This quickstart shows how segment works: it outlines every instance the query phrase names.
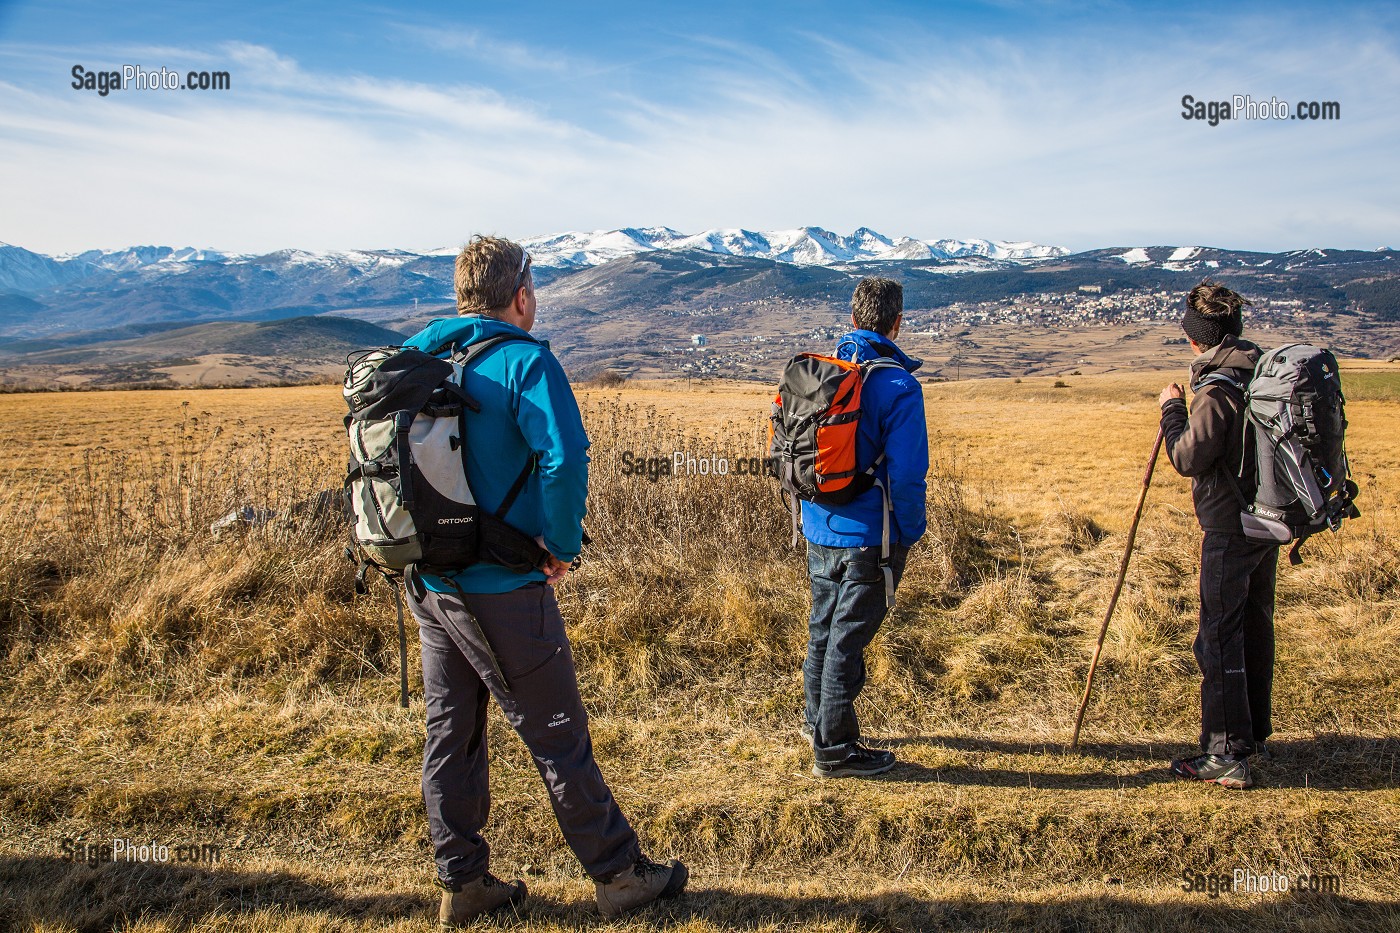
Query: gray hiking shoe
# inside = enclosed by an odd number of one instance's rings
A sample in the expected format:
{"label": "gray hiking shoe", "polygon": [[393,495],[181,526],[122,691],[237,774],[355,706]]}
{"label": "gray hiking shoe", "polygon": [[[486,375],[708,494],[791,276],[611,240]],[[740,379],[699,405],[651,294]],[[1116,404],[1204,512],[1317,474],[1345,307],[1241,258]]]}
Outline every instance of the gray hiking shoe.
{"label": "gray hiking shoe", "polygon": [[815,776],[824,778],[867,777],[884,773],[892,769],[897,761],[893,752],[856,745],[853,751],[844,759],[838,762],[815,762],[812,772]]}
{"label": "gray hiking shoe", "polygon": [[439,911],[439,925],[446,930],[458,928],[489,912],[508,905],[513,906],[524,900],[527,894],[526,884],[521,879],[505,883],[488,872],[480,878],[451,888],[438,883],[444,888]]}
{"label": "gray hiking shoe", "polygon": [[619,873],[606,883],[594,883],[597,905],[604,918],[613,919],[628,911],[653,902],[659,898],[673,898],[680,894],[688,880],[688,870],[684,864],[674,858],[665,864],[654,863],[643,855],[629,868]]}
{"label": "gray hiking shoe", "polygon": [[798,729],[798,735],[810,745],[814,745],[815,737],[813,727],[804,720],[800,725]]}
{"label": "gray hiking shoe", "polygon": [[1244,789],[1252,786],[1253,782],[1247,759],[1243,758],[1236,759],[1207,754],[1190,759],[1178,759],[1171,762],[1171,770],[1173,774],[1186,779],[1218,784],[1223,787],[1234,789]]}

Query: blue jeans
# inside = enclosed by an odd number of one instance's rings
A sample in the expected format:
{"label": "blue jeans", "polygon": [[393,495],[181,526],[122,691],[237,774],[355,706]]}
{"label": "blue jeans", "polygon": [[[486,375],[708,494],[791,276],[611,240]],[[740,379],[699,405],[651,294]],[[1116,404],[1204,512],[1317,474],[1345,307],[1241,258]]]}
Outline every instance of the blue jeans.
{"label": "blue jeans", "polygon": [[[815,758],[824,763],[843,761],[852,751],[861,735],[853,704],[866,683],[865,648],[875,636],[887,612],[885,582],[879,561],[880,547],[828,547],[808,542],[808,565],[812,600],[807,657],[803,665],[806,721],[813,730]],[[909,548],[892,544],[890,563],[896,585],[902,575]]]}

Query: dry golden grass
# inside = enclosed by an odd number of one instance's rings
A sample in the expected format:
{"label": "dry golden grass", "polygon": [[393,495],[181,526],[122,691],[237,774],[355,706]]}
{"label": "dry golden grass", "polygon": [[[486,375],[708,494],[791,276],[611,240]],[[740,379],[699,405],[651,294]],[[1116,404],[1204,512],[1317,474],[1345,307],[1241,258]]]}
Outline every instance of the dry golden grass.
{"label": "dry golden grass", "polygon": [[[601,766],[650,849],[694,864],[694,894],[615,927],[689,930],[1156,929],[1218,922],[1248,929],[1388,929],[1400,922],[1400,731],[1400,552],[1394,536],[1400,463],[1400,372],[1348,369],[1351,456],[1363,486],[1365,518],[1309,545],[1310,563],[1281,571],[1276,759],[1260,767],[1260,788],[1241,795],[1168,781],[1164,761],[1189,748],[1198,724],[1192,637],[1197,541],[1186,484],[1161,463],[1123,600],[1109,638],[1082,755],[1063,748],[1153,432],[1160,376],[1101,376],[937,384],[926,389],[931,437],[930,535],[913,553],[898,607],[873,646],[862,716],[870,734],[896,748],[903,764],[882,781],[832,783],[812,779],[797,725],[807,585],[770,480],[742,477],[624,477],[621,454],[750,454],[759,441],[770,391],[754,385],[659,383],[580,392],[594,444],[589,526],[596,542],[559,595],[574,641]],[[244,502],[281,509],[339,481],[340,402],[335,388],[0,396],[0,442],[33,456],[4,475],[0,559],[0,927],[37,930],[426,930],[430,857],[417,783],[424,708],[397,710],[392,611],[385,588],[354,598],[334,524],[311,514],[214,540],[208,523]],[[493,713],[493,845],[500,874],[528,868],[533,897],[523,913],[487,925],[555,932],[597,924],[527,753]],[[61,838],[215,841],[225,854],[218,867],[67,864],[56,855]],[[1209,896],[1179,889],[1183,868],[1339,875],[1342,896]]]}

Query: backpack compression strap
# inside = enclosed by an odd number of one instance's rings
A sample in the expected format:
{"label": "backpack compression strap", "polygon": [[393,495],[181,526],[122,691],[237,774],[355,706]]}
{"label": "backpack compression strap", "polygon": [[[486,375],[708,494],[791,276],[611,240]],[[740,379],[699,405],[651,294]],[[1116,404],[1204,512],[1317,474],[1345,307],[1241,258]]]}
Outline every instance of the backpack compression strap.
{"label": "backpack compression strap", "polygon": [[395,432],[396,456],[401,478],[398,490],[398,497],[401,505],[405,510],[412,511],[415,502],[411,482],[407,481],[407,465],[411,463],[410,442],[410,430],[416,413],[405,411],[396,411],[393,417]]}

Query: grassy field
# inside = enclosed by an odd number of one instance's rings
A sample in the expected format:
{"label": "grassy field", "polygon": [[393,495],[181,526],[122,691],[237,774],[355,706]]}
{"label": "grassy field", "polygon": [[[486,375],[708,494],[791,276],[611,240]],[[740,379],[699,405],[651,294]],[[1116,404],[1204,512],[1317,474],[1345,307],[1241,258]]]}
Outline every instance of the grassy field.
{"label": "grassy field", "polygon": [[[750,384],[654,382],[579,392],[594,443],[589,526],[596,543],[558,593],[573,638],[601,767],[653,855],[687,858],[694,881],[685,899],[609,926],[621,930],[1151,930],[1217,924],[1243,929],[1380,930],[1400,927],[1400,493],[1400,367],[1359,363],[1344,369],[1362,519],[1309,545],[1306,565],[1280,569],[1275,754],[1252,791],[1235,793],[1170,781],[1165,762],[1191,748],[1198,727],[1193,637],[1198,543],[1186,482],[1160,463],[1124,596],[1109,637],[1081,754],[1066,750],[1082,680],[1154,433],[1161,375],[1131,373],[939,383],[926,387],[932,461],[929,536],[914,550],[898,605],[873,647],[861,714],[870,738],[897,751],[902,765],[880,780],[825,783],[809,776],[810,755],[797,735],[807,600],[802,556],[787,547],[787,520],[769,480],[743,476],[623,476],[623,456],[756,454],[770,391]],[[312,512],[215,537],[208,524],[242,504],[283,509],[339,482],[342,407],[335,387],[0,396],[0,443],[13,454],[0,474],[0,744],[0,928],[22,930],[428,930],[435,895],[418,779],[424,707],[399,710],[392,606],[385,587],[355,598],[335,524]],[[547,932],[602,926],[524,748],[493,712],[493,870],[527,878],[533,894],[522,910],[484,925]],[[216,864],[91,864],[65,858],[64,840],[110,849],[112,839],[218,845]],[[1207,882],[1239,871],[1291,879],[1288,894],[1184,891],[1183,872]],[[1334,891],[1298,891],[1298,876]]]}

